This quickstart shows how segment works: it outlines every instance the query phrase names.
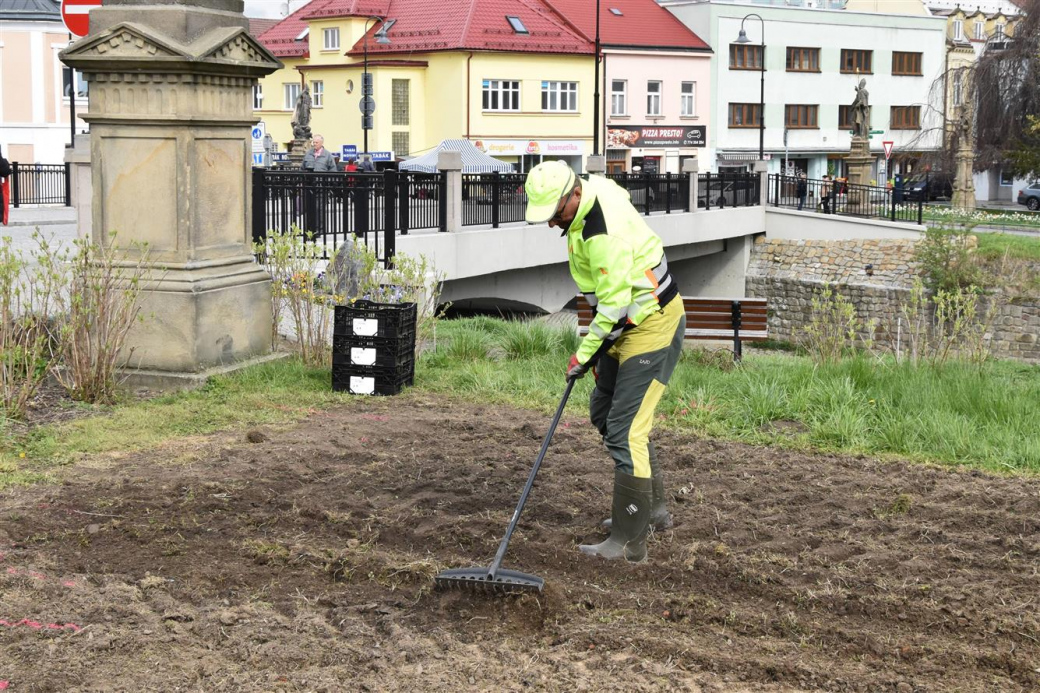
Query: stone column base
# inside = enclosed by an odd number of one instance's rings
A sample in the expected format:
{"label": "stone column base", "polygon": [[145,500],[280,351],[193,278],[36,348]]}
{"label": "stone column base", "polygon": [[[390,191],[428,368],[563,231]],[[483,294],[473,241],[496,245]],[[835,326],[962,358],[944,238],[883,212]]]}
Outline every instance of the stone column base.
{"label": "stone column base", "polygon": [[257,357],[227,365],[219,366],[195,373],[122,368],[116,370],[121,390],[132,392],[148,391],[153,392],[173,392],[191,390],[204,386],[210,377],[229,374],[242,369],[292,356],[290,352],[282,351]]}

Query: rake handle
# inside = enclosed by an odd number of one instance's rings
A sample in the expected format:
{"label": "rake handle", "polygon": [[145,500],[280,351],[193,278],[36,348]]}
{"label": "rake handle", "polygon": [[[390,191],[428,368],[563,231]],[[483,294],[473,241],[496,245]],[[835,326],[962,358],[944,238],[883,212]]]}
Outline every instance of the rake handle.
{"label": "rake handle", "polygon": [[541,447],[540,451],[534,464],[506,532],[493,561],[488,570],[488,581],[494,581],[508,547],[512,535],[515,529],[543,460],[577,378],[570,378]]}

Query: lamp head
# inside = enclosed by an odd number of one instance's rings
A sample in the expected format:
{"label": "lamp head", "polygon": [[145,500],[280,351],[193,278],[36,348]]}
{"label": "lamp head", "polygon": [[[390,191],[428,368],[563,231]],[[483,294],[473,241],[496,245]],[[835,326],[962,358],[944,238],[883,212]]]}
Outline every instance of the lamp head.
{"label": "lamp head", "polygon": [[397,20],[395,19],[384,20],[381,28],[375,35],[376,42],[380,44],[390,44],[391,42],[387,34]]}
{"label": "lamp head", "polygon": [[750,39],[748,38],[745,30],[741,27],[738,37],[735,42],[739,44],[743,44],[750,43]]}

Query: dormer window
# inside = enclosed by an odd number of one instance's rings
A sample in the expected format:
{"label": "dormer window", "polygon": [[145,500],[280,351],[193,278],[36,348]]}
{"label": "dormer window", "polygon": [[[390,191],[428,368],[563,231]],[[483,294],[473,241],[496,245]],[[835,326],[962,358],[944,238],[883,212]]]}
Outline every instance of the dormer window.
{"label": "dormer window", "polygon": [[295,39],[295,41],[301,41],[306,40],[309,34],[309,28],[305,28]]}
{"label": "dormer window", "polygon": [[515,16],[507,16],[505,17],[516,34],[528,34],[530,33],[519,17]]}
{"label": "dormer window", "polygon": [[616,8],[610,8],[610,12],[616,16],[623,16],[623,13],[620,9]]}

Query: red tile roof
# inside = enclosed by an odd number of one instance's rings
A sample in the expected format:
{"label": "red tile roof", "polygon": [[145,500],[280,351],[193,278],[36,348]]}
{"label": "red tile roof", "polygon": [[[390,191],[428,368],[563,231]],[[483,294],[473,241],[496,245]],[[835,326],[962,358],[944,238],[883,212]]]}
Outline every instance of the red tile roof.
{"label": "red tile roof", "polygon": [[[452,50],[498,51],[570,54],[593,54],[593,44],[589,39],[555,12],[547,2],[542,0],[453,0],[449,2],[424,0],[391,0],[385,16],[397,20],[389,34],[391,44],[376,44],[372,35],[380,29],[378,24],[369,33],[368,54],[392,54]],[[517,16],[530,33],[515,33],[506,16]],[[363,44],[360,40],[348,53],[355,56],[362,52]]]}
{"label": "red tile roof", "polygon": [[303,19],[324,19],[342,17],[357,17],[386,16],[391,0],[315,0],[306,6],[312,10],[302,15]]}
{"label": "red tile roof", "polygon": [[254,18],[249,16],[249,33],[256,38],[280,22],[280,20],[276,19]]}
{"label": "red tile roof", "polygon": [[[601,44],[607,46],[633,46],[653,48],[675,48],[689,50],[710,50],[710,46],[673,15],[654,0],[600,0],[600,32]],[[552,0],[554,9],[593,41],[595,36],[595,17],[594,4],[588,0]],[[612,9],[620,10],[620,15],[613,14]]]}
{"label": "red tile roof", "polygon": [[308,28],[308,24],[304,17],[314,10],[315,6],[328,4],[331,0],[314,0],[303,6],[257,37],[258,41],[278,57],[307,57],[309,53],[308,40],[296,41],[297,37]]}

